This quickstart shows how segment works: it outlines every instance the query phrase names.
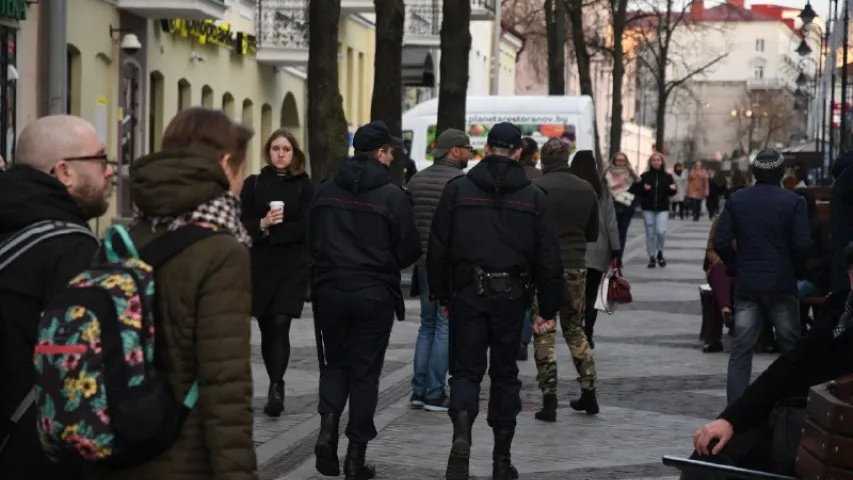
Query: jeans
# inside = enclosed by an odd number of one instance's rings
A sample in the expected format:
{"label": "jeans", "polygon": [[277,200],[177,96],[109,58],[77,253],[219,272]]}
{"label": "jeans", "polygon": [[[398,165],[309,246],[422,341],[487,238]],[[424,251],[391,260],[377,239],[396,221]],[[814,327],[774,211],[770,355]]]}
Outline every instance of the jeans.
{"label": "jeans", "polygon": [[658,252],[662,252],[664,248],[665,238],[668,220],[668,211],[647,211],[643,210],[643,215],[645,227],[647,253],[650,258],[656,256]]}
{"label": "jeans", "polygon": [[791,351],[801,336],[801,330],[799,318],[799,300],[795,294],[752,294],[746,295],[735,293],[734,300],[734,338],[728,365],[727,386],[727,400],[729,406],[741,396],[750,383],[754,348],[759,338],[765,322],[771,321],[775,329],[777,341],[782,354]]}
{"label": "jeans", "polygon": [[632,206],[627,206],[618,202],[614,202],[617,225],[620,241],[623,253],[626,247],[627,234],[631,221],[635,214],[635,208]]}
{"label": "jeans", "polygon": [[693,216],[693,221],[698,221],[700,217],[702,204],[702,199],[689,199]]}
{"label": "jeans", "polygon": [[444,387],[449,365],[449,319],[441,315],[438,302],[429,300],[429,287],[425,268],[418,268],[418,279],[420,287],[421,315],[421,325],[418,333],[414,358],[414,375],[412,381],[412,389],[414,394],[423,395],[427,399],[436,399],[442,397],[445,393]]}
{"label": "jeans", "polygon": [[521,342],[528,346],[532,340],[533,335],[531,314],[529,308],[526,313],[522,330],[522,337]]}

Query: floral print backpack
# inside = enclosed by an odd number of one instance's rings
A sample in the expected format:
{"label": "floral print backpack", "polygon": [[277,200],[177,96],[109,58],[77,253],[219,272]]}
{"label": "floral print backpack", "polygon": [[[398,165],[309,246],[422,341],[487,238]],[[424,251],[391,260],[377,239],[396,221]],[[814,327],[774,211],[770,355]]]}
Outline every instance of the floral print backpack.
{"label": "floral print backpack", "polygon": [[[197,225],[189,225],[163,234],[138,252],[124,226],[116,225],[109,229],[104,239],[99,262],[70,281],[65,290],[49,301],[40,321],[34,359],[36,378],[34,391],[40,441],[47,456],[54,460],[96,462],[110,466],[125,467],[144,462],[164,451],[175,441],[182,425],[197,400],[198,385],[194,383],[189,392],[172,392],[169,384],[155,368],[155,316],[156,306],[155,269],[194,243],[219,232]],[[183,402],[178,401],[178,395],[185,395]]]}

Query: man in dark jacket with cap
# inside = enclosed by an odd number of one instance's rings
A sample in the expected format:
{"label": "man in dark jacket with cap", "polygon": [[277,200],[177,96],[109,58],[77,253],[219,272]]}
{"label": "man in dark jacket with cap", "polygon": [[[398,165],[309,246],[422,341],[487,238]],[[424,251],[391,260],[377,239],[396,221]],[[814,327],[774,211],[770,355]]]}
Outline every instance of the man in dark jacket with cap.
{"label": "man in dark jacket with cap", "polygon": [[518,478],[518,472],[512,464],[510,451],[518,414],[521,409],[517,362],[518,344],[526,311],[530,306],[533,285],[537,286],[541,324],[552,327],[563,293],[562,267],[551,215],[544,192],[531,184],[518,160],[522,143],[519,127],[509,123],[498,123],[488,133],[485,158],[463,176],[451,180],[445,188],[432,224],[427,253],[427,267],[430,291],[450,316],[451,345],[450,416],[453,422],[453,440],[446,474],[448,479],[468,479],[472,424],[479,411],[480,384],[488,366],[491,380],[487,421],[494,431],[493,478],[499,480]]}
{"label": "man in dark jacket with cap", "polygon": [[317,471],[326,476],[340,476],[337,448],[339,419],[349,398],[350,416],[346,431],[349,442],[344,467],[346,478],[367,479],[375,477],[375,468],[365,460],[366,446],[377,434],[373,420],[377,403],[379,380],[395,314],[402,321],[405,312],[400,287],[400,272],[414,263],[422,252],[410,199],[405,189],[391,183],[389,170],[394,148],[402,146],[402,140],[392,136],[384,122],[374,121],[355,131],[353,142],[355,157],[345,160],[336,176],[320,185],[308,214],[307,243],[313,271],[315,322],[322,336],[318,340],[326,352],[321,364],[318,411],[321,416],[321,428],[315,449]]}
{"label": "man in dark jacket with cap", "polygon": [[[758,153],[750,168],[757,184],[732,193],[719,220],[712,245],[732,275],[737,278],[734,297],[734,324],[735,334],[728,366],[727,395],[729,405],[737,400],[750,383],[753,352],[765,322],[773,321],[779,346],[783,354],[789,352],[800,338],[799,303],[797,295],[797,280],[802,273],[812,242],[805,204],[801,196],[780,187],[784,171],[784,155],[775,149],[764,149]],[[735,239],[737,244],[737,251],[732,247]]]}

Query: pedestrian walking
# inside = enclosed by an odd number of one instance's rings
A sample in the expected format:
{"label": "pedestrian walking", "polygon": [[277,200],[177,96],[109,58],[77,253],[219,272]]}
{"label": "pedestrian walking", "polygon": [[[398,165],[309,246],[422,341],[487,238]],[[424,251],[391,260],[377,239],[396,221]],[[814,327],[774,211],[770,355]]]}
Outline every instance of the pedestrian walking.
{"label": "pedestrian walking", "polygon": [[709,186],[708,195],[706,199],[706,207],[710,220],[716,218],[720,211],[720,198],[726,195],[728,187],[727,177],[723,171],[717,171],[710,179],[708,185]]}
{"label": "pedestrian walking", "polygon": [[[542,172],[537,166],[540,159],[539,145],[532,137],[524,137],[522,140],[522,149],[519,161],[522,165],[525,171],[527,178],[531,181],[542,176]],[[533,338],[531,311],[527,310],[522,330],[522,338],[517,359],[520,361],[528,361],[528,346],[531,342]]]}
{"label": "pedestrian walking", "polygon": [[345,160],[336,176],[320,185],[308,215],[307,242],[312,269],[312,300],[321,365],[318,412],[321,418],[320,432],[315,447],[317,472],[327,476],[338,476],[340,472],[337,450],[339,419],[349,399],[349,422],[345,431],[349,441],[344,466],[345,475],[352,480],[370,479],[375,476],[375,467],[365,459],[367,445],[377,434],[373,419],[377,404],[379,381],[395,315],[402,321],[405,313],[401,288],[401,270],[412,265],[421,256],[421,246],[410,197],[405,188],[392,184],[389,169],[395,149],[402,146],[402,141],[392,135],[383,121],[375,121],[358,128],[353,137],[354,157]]}
{"label": "pedestrian walking", "polygon": [[586,275],[585,288],[584,331],[591,349],[595,348],[593,336],[598,311],[594,308],[596,300],[600,293],[599,287],[603,276],[612,261],[620,261],[622,245],[620,245],[613,198],[603,185],[602,178],[597,169],[595,158],[591,155],[576,155],[571,163],[570,171],[579,178],[588,182],[594,189],[598,199],[598,236],[596,240],[587,244],[585,257]]}
{"label": "pedestrian walking", "polygon": [[[729,405],[735,402],[749,385],[752,371],[752,359],[755,345],[766,322],[774,325],[779,347],[783,354],[791,351],[801,336],[797,282],[798,275],[803,272],[812,244],[811,233],[804,200],[796,193],[783,189],[780,184],[784,170],[784,155],[775,149],[765,149],[757,153],[750,170],[757,183],[732,194],[719,219],[712,246],[729,270],[734,270],[736,277],[734,296],[734,337],[727,373],[727,396]],[[736,239],[736,253],[732,244]]]}
{"label": "pedestrian walking", "polygon": [[250,237],[240,220],[240,193],[244,183],[247,150],[254,133],[218,110],[194,107],[180,111],[164,129],[161,151],[136,160],[130,170],[130,190],[139,214],[129,233],[134,245],[141,250],[180,228],[193,225],[215,230],[221,233],[200,240],[176,254],[155,270],[157,292],[167,292],[157,297],[156,333],[157,337],[156,356],[177,402],[183,402],[193,388],[197,388],[197,404],[190,411],[177,438],[163,453],[144,463],[120,470],[94,464],[87,473],[87,479],[115,479],[142,480],[176,478],[195,480],[218,478],[257,480],[258,471],[253,437],[251,343],[251,311]]}
{"label": "pedestrian walking", "polygon": [[647,169],[631,187],[631,191],[640,197],[640,204],[643,212],[646,240],[647,253],[649,257],[648,268],[654,268],[658,265],[663,268],[667,263],[663,254],[669,210],[669,198],[675,194],[677,189],[672,176],[666,172],[664,157],[659,153],[655,153],[649,158]]}
{"label": "pedestrian walking", "polygon": [[[535,180],[534,184],[546,191],[548,207],[553,216],[563,270],[564,289],[563,300],[559,309],[560,328],[570,351],[582,391],[580,399],[571,402],[572,408],[596,414],[599,410],[595,394],[595,365],[593,355],[584,330],[584,315],[586,299],[586,264],[585,259],[587,243],[597,241],[599,230],[598,198],[594,187],[571,172],[568,163],[570,153],[568,146],[559,139],[551,138],[542,148],[543,176]],[[537,419],[550,422],[556,421],[557,399],[557,361],[555,351],[556,324],[555,328],[534,332],[534,356],[537,367],[537,379],[539,387],[543,394],[543,407],[534,415]],[[573,162],[589,163],[595,161],[591,151],[585,150],[576,152]],[[536,319],[538,305],[534,302],[533,313]]]}
{"label": "pedestrian walking", "polygon": [[[52,115],[33,120],[23,129],[18,139],[15,165],[0,176],[0,337],[3,343],[0,353],[0,375],[3,385],[0,396],[0,446],[0,477],[12,479],[39,479],[74,480],[82,477],[78,465],[51,463],[43,452],[37,432],[36,410],[33,405],[35,399],[29,395],[35,384],[33,361],[38,325],[44,304],[90,264],[99,246],[96,235],[89,230],[88,221],[99,217],[107,211],[115,172],[93,126],[81,118],[63,115]],[[60,234],[49,239],[48,234]]]}
{"label": "pedestrian walking", "polygon": [[252,286],[253,292],[252,315],[257,319],[261,334],[261,351],[269,381],[269,389],[264,412],[270,417],[277,417],[285,410],[284,379],[291,353],[290,330],[293,319],[301,317],[309,280],[308,258],[305,249],[305,219],[314,194],[314,187],[305,170],[306,164],[305,156],[293,135],[285,130],[278,130],[268,137],[263,148],[263,156],[266,164],[258,174],[247,177],[242,193],[242,222],[252,236]]}
{"label": "pedestrian walking", "polygon": [[458,176],[463,175],[472,151],[469,137],[461,130],[447,129],[437,138],[436,147],[432,152],[433,165],[415,174],[407,185],[412,195],[414,205],[413,209],[424,253],[416,263],[421,307],[421,323],[416,343],[410,403],[412,407],[437,412],[446,412],[449,407],[449,398],[446,393],[445,386],[449,360],[448,343],[449,327],[447,317],[443,315],[439,303],[431,298],[425,261],[430,229],[441,195],[448,181]]}
{"label": "pedestrian walking", "polygon": [[479,410],[480,385],[487,368],[491,379],[487,420],[494,433],[493,478],[500,480],[518,478],[518,473],[510,460],[517,415],[521,409],[517,361],[518,343],[526,310],[530,307],[533,284],[538,287],[541,317],[535,328],[543,330],[554,327],[554,317],[561,302],[563,290],[562,268],[551,214],[544,191],[531,185],[518,161],[523,141],[518,126],[503,122],[493,126],[487,137],[486,157],[467,173],[447,183],[433,221],[427,254],[427,267],[431,294],[450,314],[451,342],[450,418],[453,422],[452,444],[446,474],[448,479],[468,479],[472,427]]}
{"label": "pedestrian walking", "polygon": [[671,201],[671,210],[670,217],[674,218],[676,213],[681,221],[685,218],[686,203],[685,195],[688,175],[684,171],[682,163],[676,163],[673,167],[672,177],[676,185],[676,192]]}
{"label": "pedestrian walking", "polygon": [[631,166],[626,155],[620,152],[614,155],[611,163],[604,171],[604,177],[610,192],[613,197],[620,241],[620,245],[625,245],[628,229],[636,211],[635,207],[636,203],[635,194],[631,192],[631,188],[640,178]]}
{"label": "pedestrian walking", "polygon": [[702,204],[709,194],[709,175],[698,160],[692,167],[688,176],[686,191],[685,195],[690,204],[692,214],[694,223],[698,221],[700,217]]}

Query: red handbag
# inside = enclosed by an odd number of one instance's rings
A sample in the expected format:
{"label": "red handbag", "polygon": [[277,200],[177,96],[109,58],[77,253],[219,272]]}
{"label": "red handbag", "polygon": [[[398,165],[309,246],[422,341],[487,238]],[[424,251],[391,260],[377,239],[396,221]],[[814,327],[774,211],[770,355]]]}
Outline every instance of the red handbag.
{"label": "red handbag", "polygon": [[[629,281],[625,279],[622,273],[621,268],[615,258],[609,265],[603,279],[608,279],[607,286],[607,292],[599,292],[600,296],[606,293],[606,303],[605,305],[607,313],[613,313],[617,304],[629,304],[633,300]],[[599,288],[603,288],[605,283],[603,280]]]}

